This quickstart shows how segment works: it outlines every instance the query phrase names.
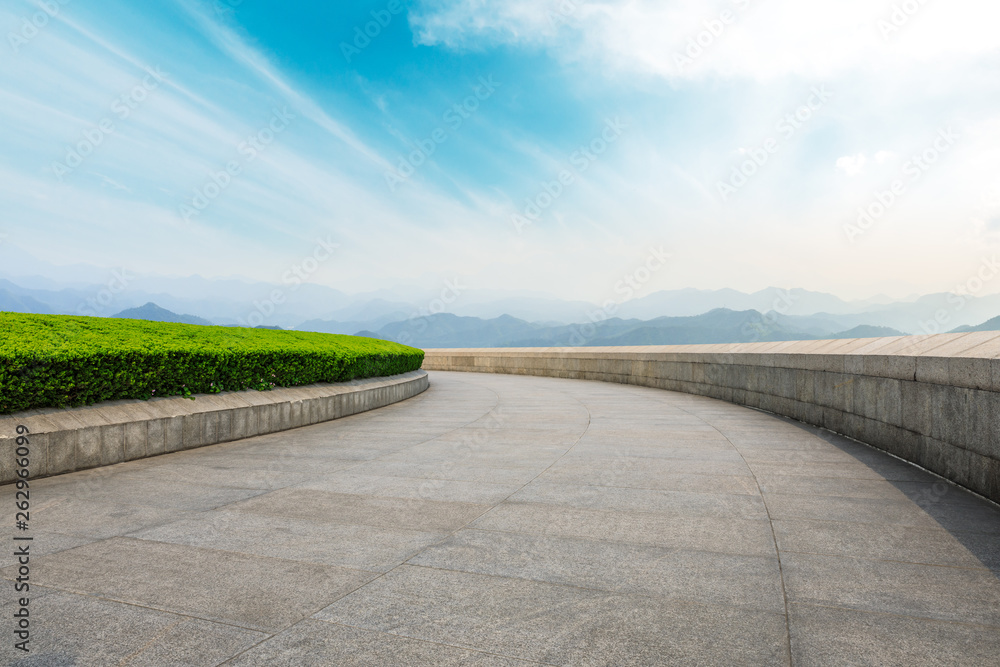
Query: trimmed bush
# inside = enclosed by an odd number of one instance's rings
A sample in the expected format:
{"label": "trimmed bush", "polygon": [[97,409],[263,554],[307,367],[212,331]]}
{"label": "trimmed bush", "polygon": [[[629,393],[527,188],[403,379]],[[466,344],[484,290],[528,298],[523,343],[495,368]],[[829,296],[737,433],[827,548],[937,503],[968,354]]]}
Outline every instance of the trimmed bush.
{"label": "trimmed bush", "polygon": [[293,386],[393,375],[420,369],[425,354],[420,350],[391,342],[367,338],[304,332],[188,325],[121,319],[0,313],[0,414],[45,407],[73,407],[120,399],[148,399],[152,397]]}

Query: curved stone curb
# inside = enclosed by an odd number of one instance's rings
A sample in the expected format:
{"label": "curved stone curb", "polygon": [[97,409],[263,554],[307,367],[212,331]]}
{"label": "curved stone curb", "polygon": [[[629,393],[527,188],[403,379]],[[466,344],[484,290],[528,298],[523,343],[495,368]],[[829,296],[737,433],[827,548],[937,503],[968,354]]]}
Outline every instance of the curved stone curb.
{"label": "curved stone curb", "polygon": [[660,346],[608,348],[426,349],[424,369],[534,375],[632,384],[702,395],[782,415],[853,438],[912,462],[996,502],[1000,502],[1000,332],[979,332],[895,338],[716,345]]}
{"label": "curved stone curb", "polygon": [[0,485],[16,480],[14,455],[17,426],[22,425],[30,429],[30,478],[46,477],[307,426],[386,406],[420,394],[429,387],[427,372],[419,370],[396,376],[358,380],[346,383],[320,384],[261,392],[253,390],[198,396],[193,400],[177,397],[107,402],[82,408],[35,410],[0,417]]}

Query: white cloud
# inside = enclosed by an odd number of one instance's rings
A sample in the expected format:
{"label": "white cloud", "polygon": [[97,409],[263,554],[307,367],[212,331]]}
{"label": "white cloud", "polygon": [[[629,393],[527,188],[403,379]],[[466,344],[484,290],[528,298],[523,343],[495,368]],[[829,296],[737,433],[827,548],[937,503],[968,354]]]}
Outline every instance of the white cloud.
{"label": "white cloud", "polygon": [[845,173],[847,176],[852,177],[863,173],[865,166],[867,162],[867,158],[864,153],[860,153],[852,156],[846,156],[839,158],[836,162],[836,167]]}
{"label": "white cloud", "polygon": [[[45,259],[57,264],[84,262],[113,267],[124,257],[155,272],[250,276],[276,282],[286,267],[282,253],[294,256],[313,246],[316,235],[330,234],[345,247],[345,255],[323,269],[337,284],[354,291],[395,282],[424,269],[428,254],[481,266],[491,257],[472,237],[488,223],[480,211],[415,179],[394,198],[387,195],[381,172],[392,165],[310,97],[301,87],[230,30],[200,14],[199,26],[222,53],[202,42],[198,56],[214,64],[207,76],[186,66],[184,57],[167,49],[157,52],[169,77],[123,120],[112,110],[110,104],[144,77],[144,59],[127,51],[113,36],[67,20],[53,23],[45,35],[44,48],[25,53],[18,66],[0,71],[0,122],[10,130],[0,142],[0,202],[4,202],[7,247],[46,248]],[[242,171],[206,210],[185,224],[177,209],[238,154],[237,145],[265,124],[275,100],[288,104],[298,118],[252,162],[242,162]],[[115,124],[79,167],[58,181],[50,168],[106,118]],[[326,151],[331,136],[346,149]]]}
{"label": "white cloud", "polygon": [[880,150],[875,153],[874,159],[877,164],[883,164],[887,162],[896,158],[895,153],[885,150]]}
{"label": "white cloud", "polygon": [[[545,46],[571,60],[598,59],[611,68],[675,78],[696,78],[709,74],[767,79],[791,74],[825,78],[850,69],[906,66],[910,62],[932,63],[945,59],[964,59],[998,51],[994,28],[1000,21],[1000,5],[992,0],[954,0],[924,4],[913,16],[893,14],[894,3],[868,0],[840,0],[836,3],[814,0],[733,0],[720,5],[699,0],[510,0],[506,2],[487,2],[483,0],[446,0],[421,4],[410,17],[419,43],[462,48],[501,43]],[[560,7],[576,7],[563,21]]]}
{"label": "white cloud", "polygon": [[90,172],[94,175],[100,178],[103,186],[130,193],[133,193],[132,189],[118,181],[108,176],[94,172]]}

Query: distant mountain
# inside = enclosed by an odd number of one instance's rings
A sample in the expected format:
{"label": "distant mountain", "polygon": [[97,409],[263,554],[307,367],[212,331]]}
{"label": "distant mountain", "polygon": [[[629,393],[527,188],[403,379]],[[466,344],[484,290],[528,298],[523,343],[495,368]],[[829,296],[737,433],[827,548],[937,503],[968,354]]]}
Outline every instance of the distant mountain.
{"label": "distant mountain", "polygon": [[384,315],[372,320],[344,321],[316,319],[307,321],[295,327],[296,330],[322,333],[343,334],[351,335],[360,329],[371,330],[377,330],[391,323],[404,321],[411,318],[413,311],[405,313],[399,312]]}
{"label": "distant mountain", "polygon": [[[329,287],[309,284],[283,285],[244,282],[236,280],[213,280],[197,277],[178,279],[142,277],[123,271],[108,274],[103,283],[54,289],[47,287],[27,287],[0,277],[0,290],[6,290],[15,298],[29,297],[45,307],[44,313],[74,315],[111,316],[125,309],[138,307],[151,302],[176,313],[182,312],[209,318],[220,324],[245,324],[263,316],[265,325],[290,328],[306,320],[322,316],[347,304],[351,298]],[[24,306],[10,309],[18,312],[34,312],[39,310],[38,305],[26,301]],[[41,279],[27,279],[28,284],[46,284]],[[271,301],[275,293],[280,295],[281,303]],[[411,311],[395,319],[409,316]]]}
{"label": "distant mountain", "polygon": [[532,322],[552,322],[564,324],[588,321],[588,313],[600,310],[598,305],[584,301],[565,301],[553,298],[531,297],[508,297],[487,301],[475,302],[471,299],[458,299],[451,310],[457,315],[490,319],[505,315]]}
{"label": "distant mountain", "polygon": [[[911,301],[901,302],[875,307],[860,313],[830,317],[846,324],[846,328],[864,324],[887,327],[914,334],[944,333],[960,325],[974,326],[978,322],[982,322],[996,315],[1000,310],[1000,294],[985,295],[980,297],[960,296],[948,293],[940,293],[923,296]],[[937,322],[937,317],[943,317],[943,325]],[[826,314],[818,313],[817,317],[826,317]]]}
{"label": "distant mountain", "polygon": [[959,327],[951,331],[950,333],[961,333],[987,331],[1000,331],[1000,316],[993,318],[982,324],[977,326],[965,326]]}
{"label": "distant mountain", "polygon": [[694,316],[718,309],[741,311],[756,310],[760,312],[776,311],[785,315],[810,315],[818,313],[839,314],[859,313],[883,303],[881,297],[863,301],[848,302],[830,294],[800,289],[783,289],[771,287],[752,293],[746,293],[731,289],[709,290],[689,289],[661,291],[623,303],[618,314],[624,318],[650,319],[666,316]]}
{"label": "distant mountain", "polygon": [[[48,266],[43,277],[29,272],[34,263],[0,264],[0,309],[16,312],[107,316],[151,302],[173,313],[186,313],[223,325],[255,325],[350,335],[361,330],[377,332],[391,324],[412,320],[421,335],[433,319],[432,312],[491,321],[506,316],[534,325],[519,333],[501,324],[499,330],[520,340],[543,336],[569,338],[552,330],[575,323],[582,328],[601,307],[586,301],[561,299],[539,292],[471,288],[462,280],[444,281],[432,290],[423,283],[350,295],[328,286],[290,281],[285,277],[278,283],[263,283],[231,278],[175,277],[133,274],[130,270]],[[804,338],[826,338],[863,326],[884,327],[911,334],[943,332],[967,325],[971,331],[1000,312],[1000,294],[971,297],[945,293],[894,299],[881,295],[869,299],[848,301],[829,294],[802,289],[784,290],[772,287],[752,293],[731,289],[711,290],[689,289],[656,292],[620,304],[614,314],[621,322],[603,326],[597,338],[644,337],[630,332],[636,325],[623,323],[705,315],[714,310],[767,313],[776,329],[761,335],[793,333]],[[659,332],[645,334],[655,339],[664,336],[662,323],[650,326]]]}
{"label": "distant mountain", "polygon": [[880,327],[868,325],[862,325],[849,330],[831,335],[826,338],[835,339],[876,338],[883,337],[891,337],[904,336],[909,335],[888,327]]}
{"label": "distant mountain", "polygon": [[859,325],[853,316],[834,315],[826,314],[804,316],[800,315],[782,315],[772,311],[767,315],[778,323],[787,328],[820,337],[829,337],[836,332],[840,332]]}
{"label": "distant mountain", "polygon": [[872,327],[862,327],[841,333],[812,334],[755,310],[743,311],[717,309],[705,314],[688,317],[665,317],[648,320],[612,318],[593,324],[547,326],[506,316],[487,320],[443,314],[388,325],[374,332],[367,331],[356,334],[430,348],[453,347],[554,347],[659,345],[754,342],[821,339],[852,336],[863,337],[903,334],[895,330]]}
{"label": "distant mountain", "polygon": [[591,325],[574,325],[541,329],[534,336],[515,341],[508,346],[520,347],[551,346],[622,346],[757,342],[817,338],[796,328],[784,326],[773,318],[766,317],[756,310],[738,311],[720,308],[701,315],[685,317],[663,317],[646,321],[615,318]]}
{"label": "distant mountain", "polygon": [[531,334],[541,327],[506,315],[488,320],[471,317],[461,317],[446,313],[389,324],[373,332],[363,332],[370,337],[394,341],[418,347],[488,347],[509,346],[511,342]]}
{"label": "distant mountain", "polygon": [[353,303],[330,313],[329,319],[340,321],[371,321],[387,317],[394,318],[388,321],[397,321],[414,316],[418,309],[408,303],[399,301],[390,301],[383,299],[372,299]]}
{"label": "distant mountain", "polygon": [[190,315],[179,315],[163,308],[154,303],[150,302],[140,307],[127,309],[113,316],[115,318],[143,320],[158,322],[164,322],[211,326],[213,323],[202,318]]}
{"label": "distant mountain", "polygon": [[34,314],[53,314],[52,308],[28,295],[18,295],[13,293],[7,289],[0,288],[0,311]]}

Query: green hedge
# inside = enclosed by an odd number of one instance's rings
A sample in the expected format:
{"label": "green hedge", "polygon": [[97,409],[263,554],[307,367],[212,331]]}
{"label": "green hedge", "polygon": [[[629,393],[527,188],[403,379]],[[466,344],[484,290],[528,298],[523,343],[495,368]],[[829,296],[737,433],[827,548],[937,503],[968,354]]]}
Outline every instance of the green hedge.
{"label": "green hedge", "polygon": [[0,415],[34,408],[81,406],[115,399],[148,399],[154,396],[186,395],[248,389],[267,389],[392,375],[420,369],[424,354],[421,350],[390,342],[360,337],[302,332],[187,325],[121,319],[0,313]]}

